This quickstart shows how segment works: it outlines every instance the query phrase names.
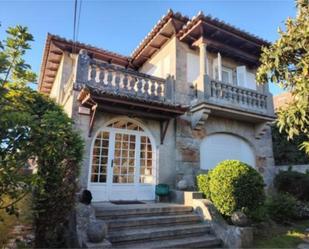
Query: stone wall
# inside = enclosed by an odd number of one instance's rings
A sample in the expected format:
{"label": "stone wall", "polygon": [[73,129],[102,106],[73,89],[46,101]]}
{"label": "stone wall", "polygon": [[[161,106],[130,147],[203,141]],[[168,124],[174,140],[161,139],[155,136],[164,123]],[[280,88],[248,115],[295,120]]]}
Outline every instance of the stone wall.
{"label": "stone wall", "polygon": [[[174,159],[175,147],[175,126],[174,122],[170,122],[163,145],[160,144],[160,125],[158,121],[143,119],[135,118],[133,119],[141,123],[148,129],[155,141],[156,160],[157,183],[167,183],[174,187],[175,180],[176,174],[175,176],[176,167]],[[89,168],[91,160],[91,146],[97,132],[108,122],[112,119],[116,118],[125,117],[123,116],[107,113],[97,112],[95,121],[91,137],[88,136],[89,122],[89,116],[82,115],[78,114],[78,106],[75,104],[74,109],[73,118],[75,122],[75,127],[79,130],[81,135],[85,142],[85,150],[83,164],[81,169],[80,182],[81,187],[87,188],[89,173]],[[76,98],[79,92],[75,91],[75,96]]]}
{"label": "stone wall", "polygon": [[268,128],[264,135],[258,139],[256,137],[256,129],[254,124],[230,119],[226,118],[210,116],[205,123],[203,129],[197,131],[191,128],[190,116],[184,116],[177,119],[176,128],[176,157],[177,173],[178,179],[184,176],[184,177],[192,187],[194,186],[195,176],[200,170],[200,144],[205,137],[216,133],[225,133],[237,136],[248,142],[248,143],[252,148],[256,156],[256,168],[264,177],[265,182],[269,187],[271,186],[273,177],[275,172],[272,148],[272,144],[270,128]]}

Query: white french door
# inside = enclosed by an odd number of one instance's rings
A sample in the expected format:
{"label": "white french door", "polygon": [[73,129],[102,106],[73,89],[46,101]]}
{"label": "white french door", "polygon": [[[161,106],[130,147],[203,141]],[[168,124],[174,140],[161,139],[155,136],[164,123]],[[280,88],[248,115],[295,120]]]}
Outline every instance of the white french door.
{"label": "white french door", "polygon": [[107,127],[96,136],[93,147],[92,154],[92,160],[90,176],[88,187],[93,195],[94,201],[119,200],[152,200],[155,198],[154,189],[156,182],[155,178],[156,174],[155,169],[155,158],[154,147],[148,135],[143,131],[139,130],[119,129],[120,128]]}

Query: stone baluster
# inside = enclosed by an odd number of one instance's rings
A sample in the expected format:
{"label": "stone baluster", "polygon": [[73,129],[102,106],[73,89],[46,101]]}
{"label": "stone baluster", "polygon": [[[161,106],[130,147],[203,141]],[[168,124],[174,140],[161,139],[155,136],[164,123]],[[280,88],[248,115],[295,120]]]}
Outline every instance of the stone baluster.
{"label": "stone baluster", "polygon": [[126,91],[127,93],[128,89],[128,83],[129,85],[128,75],[126,74],[124,74],[124,77],[122,83],[123,83],[123,87],[124,91]]}
{"label": "stone baluster", "polygon": [[151,80],[151,84],[150,91],[151,93],[149,94],[153,97],[155,97],[156,87],[156,82],[153,80]]}
{"label": "stone baluster", "polygon": [[216,98],[220,98],[221,94],[221,84],[217,82],[216,83]]}
{"label": "stone baluster", "polygon": [[120,76],[119,72],[115,72],[115,89],[118,93],[120,90]]}
{"label": "stone baluster", "polygon": [[251,106],[256,107],[257,105],[257,94],[253,92],[251,92],[251,96],[250,103]]}
{"label": "stone baluster", "polygon": [[236,88],[232,86],[231,92],[232,96],[232,101],[233,103],[237,102],[237,89]]}
{"label": "stone baluster", "polygon": [[145,79],[144,87],[142,88],[144,88],[144,92],[145,96],[148,96],[149,94],[149,80],[147,79]]}
{"label": "stone baluster", "polygon": [[217,84],[213,81],[211,81],[211,97],[214,97],[216,93],[216,88],[215,84]]}
{"label": "stone baluster", "polygon": [[104,68],[103,67],[99,67],[99,82],[100,86],[104,86],[104,76],[105,78]]}
{"label": "stone baluster", "polygon": [[97,68],[95,64],[92,64],[91,66],[90,77],[90,81],[93,85],[96,81]]}
{"label": "stone baluster", "polygon": [[130,84],[130,89],[129,90],[132,94],[135,93],[135,87],[137,79],[135,77],[131,77]]}
{"label": "stone baluster", "polygon": [[226,98],[229,102],[232,98],[232,86],[228,85],[227,87]]}
{"label": "stone baluster", "polygon": [[244,104],[244,99],[243,90],[241,89],[239,89],[239,104]]}
{"label": "stone baluster", "polygon": [[137,94],[141,96],[143,94],[142,90],[143,86],[143,82],[141,78],[139,76],[137,84]]}
{"label": "stone baluster", "polygon": [[221,98],[224,100],[226,97],[226,85],[222,84],[221,85]]}
{"label": "stone baluster", "polygon": [[163,91],[162,86],[162,82],[157,81],[158,85],[157,90],[157,94],[156,94],[158,98],[162,97],[162,89]]}
{"label": "stone baluster", "polygon": [[114,88],[113,87],[112,80],[113,82],[113,74],[111,70],[108,70],[107,75],[107,87],[110,89]]}

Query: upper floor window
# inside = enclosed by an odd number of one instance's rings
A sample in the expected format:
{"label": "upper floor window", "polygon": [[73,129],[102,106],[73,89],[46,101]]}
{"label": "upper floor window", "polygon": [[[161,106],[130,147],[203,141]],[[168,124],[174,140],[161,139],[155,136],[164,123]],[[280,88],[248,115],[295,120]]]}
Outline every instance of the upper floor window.
{"label": "upper floor window", "polygon": [[222,82],[232,84],[233,82],[233,73],[232,69],[222,66]]}

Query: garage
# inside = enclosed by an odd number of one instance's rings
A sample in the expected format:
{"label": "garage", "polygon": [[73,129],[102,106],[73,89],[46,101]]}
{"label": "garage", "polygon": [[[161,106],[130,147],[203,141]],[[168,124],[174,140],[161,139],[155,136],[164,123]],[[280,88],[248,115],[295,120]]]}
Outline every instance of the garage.
{"label": "garage", "polygon": [[230,134],[222,133],[218,133],[206,137],[202,142],[200,148],[200,163],[201,169],[205,169],[205,170],[214,168],[218,163],[224,160],[239,160],[246,163],[251,166],[255,167],[255,154],[252,148],[248,142],[241,138],[237,136]]}

